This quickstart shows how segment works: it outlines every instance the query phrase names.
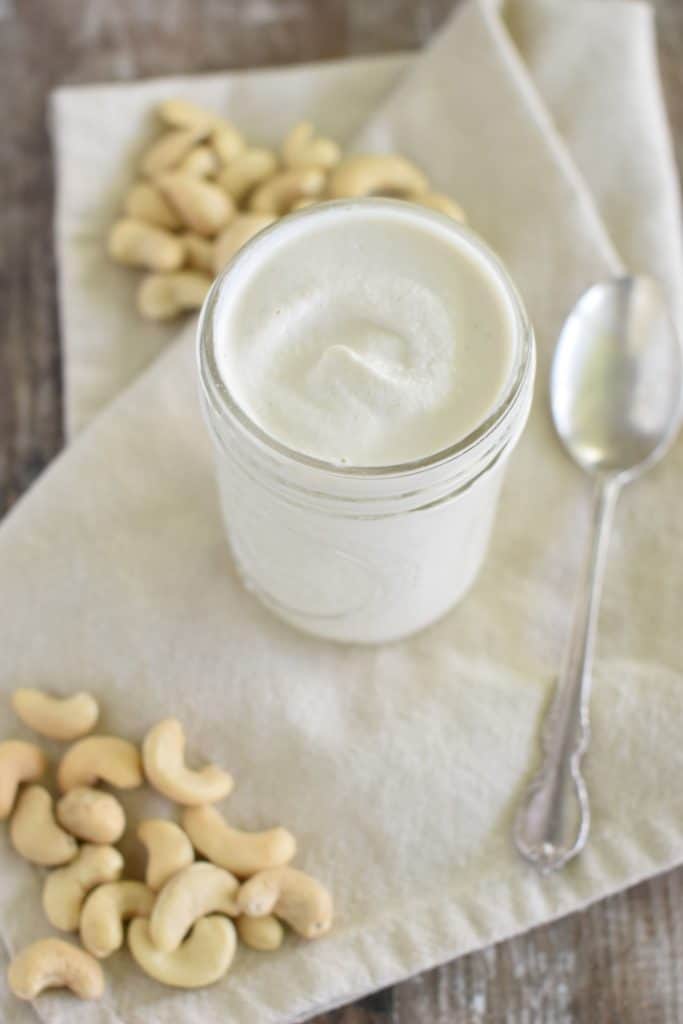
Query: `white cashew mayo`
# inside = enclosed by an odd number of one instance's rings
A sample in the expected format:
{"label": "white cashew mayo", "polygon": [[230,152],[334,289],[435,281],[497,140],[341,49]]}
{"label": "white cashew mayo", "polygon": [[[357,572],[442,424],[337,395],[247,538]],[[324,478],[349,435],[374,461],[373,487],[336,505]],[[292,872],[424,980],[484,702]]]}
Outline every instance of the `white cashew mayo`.
{"label": "white cashew mayo", "polygon": [[248,243],[214,285],[203,310],[198,334],[202,405],[214,442],[222,508],[235,561],[245,583],[273,612],[302,630],[341,641],[375,643],[398,639],[427,625],[448,611],[472,585],[484,558],[507,461],[527,420],[535,366],[533,336],[518,296],[502,265],[474,234],[444,216],[402,201],[366,199],[321,205],[286,218]]}
{"label": "white cashew mayo", "polygon": [[514,310],[492,269],[466,236],[454,237],[449,224],[425,219],[421,211],[406,203],[398,215],[393,205],[371,208],[343,205],[327,218],[293,218],[242,259],[222,291],[212,317],[219,373],[244,412],[269,435],[296,451],[342,465],[387,466],[423,458],[448,447],[476,428],[494,407],[510,375],[514,345]]}

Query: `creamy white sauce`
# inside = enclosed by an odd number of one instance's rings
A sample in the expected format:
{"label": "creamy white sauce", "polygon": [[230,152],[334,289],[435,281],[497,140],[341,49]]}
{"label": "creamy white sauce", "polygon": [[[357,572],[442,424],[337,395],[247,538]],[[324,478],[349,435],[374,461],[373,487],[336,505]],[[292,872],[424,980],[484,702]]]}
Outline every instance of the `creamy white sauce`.
{"label": "creamy white sauce", "polygon": [[[273,438],[298,451],[350,467],[388,467],[438,453],[483,423],[505,396],[512,403],[489,437],[448,459],[435,459],[397,474],[380,469],[335,474],[271,449],[266,458],[254,433],[239,426],[233,404],[205,399],[204,406],[216,443],[216,464],[225,522],[238,569],[247,586],[280,617],[309,633],[342,641],[377,643],[399,639],[433,622],[461,598],[475,579],[484,557],[506,464],[526,421],[533,387],[533,342],[507,275],[474,239],[445,220],[405,203],[370,202],[321,207],[283,221],[251,243],[236,259],[207,305],[210,319],[201,331],[200,346],[209,345],[211,365],[243,411]],[[523,367],[521,382],[512,388],[513,365]]]}
{"label": "creamy white sauce", "polygon": [[237,404],[266,433],[288,447],[329,462],[364,467],[393,465],[433,455],[462,439],[485,420],[500,399],[510,375],[514,354],[514,316],[508,296],[491,266],[450,223],[405,203],[319,207],[315,215],[283,220],[274,232],[259,237],[238,259],[222,286],[214,311],[213,330],[218,371]]}

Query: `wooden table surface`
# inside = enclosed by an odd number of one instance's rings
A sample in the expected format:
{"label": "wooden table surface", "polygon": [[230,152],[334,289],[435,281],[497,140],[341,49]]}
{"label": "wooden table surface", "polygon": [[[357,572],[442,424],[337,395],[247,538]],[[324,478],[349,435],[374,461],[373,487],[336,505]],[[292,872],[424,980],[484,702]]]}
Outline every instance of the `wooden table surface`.
{"label": "wooden table surface", "polygon": [[[57,85],[333,58],[414,47],[424,43],[452,9],[455,0],[0,0],[0,412],[0,511],[7,510],[62,446],[59,345],[51,232],[52,166],[46,123],[46,94]],[[681,868],[553,924],[464,958],[317,1019],[317,1024],[560,1024],[681,1024],[683,1020],[683,872]],[[681,166],[683,162],[683,0],[656,0],[662,73]]]}

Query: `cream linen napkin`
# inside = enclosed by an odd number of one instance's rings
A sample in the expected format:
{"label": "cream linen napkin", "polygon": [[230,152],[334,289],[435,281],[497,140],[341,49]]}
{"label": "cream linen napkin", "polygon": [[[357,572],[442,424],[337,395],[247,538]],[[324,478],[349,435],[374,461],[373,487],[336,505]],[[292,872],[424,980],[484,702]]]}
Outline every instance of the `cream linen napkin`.
{"label": "cream linen napkin", "polygon": [[[581,289],[624,263],[659,274],[675,297],[683,280],[675,177],[657,81],[650,13],[642,5],[516,2],[502,20],[489,4],[465,6],[413,66],[372,64],[65,92],[58,97],[56,127],[60,174],[58,232],[72,427],[80,425],[136,367],[130,351],[146,361],[163,339],[143,331],[130,309],[131,280],[100,258],[103,229],[151,100],[177,91],[223,104],[237,118],[245,102],[262,111],[263,138],[274,137],[293,116],[312,110],[323,127],[351,135],[365,118],[364,97],[379,104],[357,144],[398,148],[422,162],[440,186],[462,199],[474,223],[508,262],[536,325],[540,355],[537,395],[528,430],[512,462],[489,559],[473,594],[445,620],[411,640],[376,649],[341,647],[303,637],[272,618],[239,586],[223,538],[205,432],[196,406],[192,327],[85,431],[10,515],[0,531],[0,598],[4,612],[0,681],[5,696],[17,684],[94,688],[104,700],[103,729],[139,737],[160,715],[175,714],[187,723],[192,751],[228,764],[239,782],[228,808],[233,822],[252,829],[283,821],[301,837],[299,863],[329,883],[339,906],[335,929],[325,941],[309,945],[291,940],[277,957],[241,951],[228,978],[212,989],[179,996],[142,977],[123,954],[107,960],[108,991],[103,1004],[83,1006],[58,995],[40,999],[34,1013],[50,1024],[155,1024],[292,1021],[563,914],[683,860],[680,790],[683,663],[679,642],[683,527],[678,510],[683,444],[626,495],[617,517],[601,621],[588,774],[595,820],[588,849],[559,877],[542,880],[514,856],[508,833],[524,779],[536,764],[538,725],[564,641],[588,507],[586,484],[558,449],[547,415],[547,367],[560,322]],[[0,924],[6,954],[47,931],[39,906],[41,879],[7,849],[3,851]],[[127,803],[138,814],[160,805],[135,794]],[[4,1020],[20,1021],[18,1008],[5,994]]]}

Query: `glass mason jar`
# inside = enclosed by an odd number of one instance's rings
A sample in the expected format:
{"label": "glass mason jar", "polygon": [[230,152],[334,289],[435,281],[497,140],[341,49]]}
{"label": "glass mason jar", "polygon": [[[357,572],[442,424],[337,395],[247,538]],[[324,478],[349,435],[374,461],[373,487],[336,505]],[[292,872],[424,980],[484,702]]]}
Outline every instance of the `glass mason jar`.
{"label": "glass mason jar", "polygon": [[[466,238],[491,270],[513,313],[514,346],[512,368],[502,396],[483,423],[455,444],[422,459],[392,466],[367,468],[332,464],[292,450],[264,432],[237,404],[218,372],[212,316],[219,293],[239,263],[240,253],[216,280],[204,304],[199,325],[198,350],[201,402],[215,450],[218,483],[225,525],[237,568],[246,587],[275,614],[302,631],[343,642],[380,643],[395,640],[428,626],[456,604],[476,579],[486,552],[506,464],[526,424],[532,396],[535,362],[533,333],[516,290],[499,260],[475,235],[451,221],[448,230]],[[292,216],[312,218],[321,207],[313,207]],[[277,224],[258,235],[259,244],[279,228]],[[443,219],[442,215],[425,210],[423,217]]]}

